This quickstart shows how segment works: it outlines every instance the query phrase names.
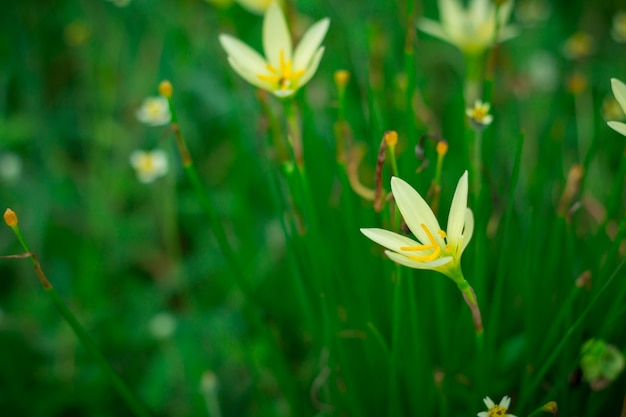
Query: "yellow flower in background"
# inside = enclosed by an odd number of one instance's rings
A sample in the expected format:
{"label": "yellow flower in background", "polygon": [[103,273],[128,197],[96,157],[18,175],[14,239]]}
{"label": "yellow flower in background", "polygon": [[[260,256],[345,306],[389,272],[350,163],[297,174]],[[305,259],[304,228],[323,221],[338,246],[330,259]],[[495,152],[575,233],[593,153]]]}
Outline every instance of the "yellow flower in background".
{"label": "yellow flower in background", "polygon": [[583,31],[579,31],[568,38],[563,45],[562,51],[564,56],[569,59],[578,60],[588,57],[594,52],[595,46],[594,38],[589,34]]}
{"label": "yellow flower in background", "polygon": [[279,97],[287,97],[292,95],[310,80],[316,71],[324,51],[324,47],[320,45],[326,34],[331,20],[325,18],[317,22],[304,33],[297,47],[293,50],[290,34],[282,11],[279,5],[275,2],[270,5],[265,14],[263,24],[263,47],[266,58],[264,58],[254,50],[239,40],[229,35],[223,34],[219,37],[220,43],[228,55],[229,62],[233,69],[243,78],[254,86],[268,91]]}
{"label": "yellow flower in background", "polygon": [[159,126],[167,124],[171,121],[171,115],[167,99],[163,97],[147,97],[142,103],[141,107],[137,110],[136,115],[138,120],[151,126]]}
{"label": "yellow flower in background", "polygon": [[493,116],[489,114],[490,108],[490,103],[484,103],[480,100],[476,100],[473,108],[466,109],[466,114],[469,118],[473,126],[481,129],[491,124],[493,120]]}
{"label": "yellow flower in background", "polygon": [[149,151],[145,151],[137,150],[132,153],[130,157],[131,166],[135,169],[138,180],[143,183],[149,183],[154,181],[158,178],[164,176],[168,170],[168,160],[165,152],[161,150]]}
{"label": "yellow flower in background", "polygon": [[477,413],[477,417],[516,417],[511,414],[506,414],[511,402],[511,398],[507,396],[504,396],[499,404],[495,404],[488,396],[483,400],[489,411],[481,412]]}
{"label": "yellow flower in background", "polygon": [[[626,85],[618,79],[612,78],[611,83],[613,93],[621,108],[624,113],[626,113]],[[613,129],[622,135],[626,136],[626,123],[619,122],[615,121],[610,121],[606,123]]]}
{"label": "yellow flower in background", "polygon": [[442,230],[432,210],[418,192],[400,178],[393,177],[391,181],[392,192],[397,205],[407,225],[418,241],[387,230],[375,228],[365,228],[360,231],[370,239],[386,248],[385,254],[394,261],[405,266],[417,269],[428,269],[440,272],[451,278],[458,284],[464,281],[460,265],[461,256],[471,239],[474,226],[473,212],[467,206],[468,184],[468,174],[466,170],[459,181],[451,204],[446,233]]}
{"label": "yellow flower in background", "polygon": [[[496,26],[496,6],[492,0],[471,0],[467,9],[462,4],[459,0],[438,0],[440,23],[426,18],[421,18],[417,24],[418,29],[430,35],[443,40],[457,47],[466,55],[479,55],[494,43]],[[516,36],[517,30],[512,26],[506,26],[513,9],[513,1],[510,0],[501,5],[498,14],[498,43]]]}
{"label": "yellow flower in background", "polygon": [[[269,7],[275,0],[237,0],[235,1],[244,8],[252,13],[259,14],[259,15],[265,13]],[[282,7],[283,1],[278,2]]]}
{"label": "yellow flower in background", "polygon": [[613,19],[611,34],[613,38],[616,42],[622,43],[626,43],[626,12],[622,11],[616,14]]}

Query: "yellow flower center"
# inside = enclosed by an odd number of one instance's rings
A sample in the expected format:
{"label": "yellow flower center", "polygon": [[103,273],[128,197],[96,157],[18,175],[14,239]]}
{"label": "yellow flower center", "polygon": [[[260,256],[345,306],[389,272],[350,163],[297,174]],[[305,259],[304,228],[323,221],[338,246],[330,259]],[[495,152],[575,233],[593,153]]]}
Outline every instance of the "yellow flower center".
{"label": "yellow flower center", "polygon": [[160,116],[163,112],[163,109],[160,102],[157,100],[152,100],[146,104],[146,108],[147,112],[151,117],[156,118]]}
{"label": "yellow flower center", "polygon": [[154,167],[154,162],[152,157],[147,155],[145,155],[139,162],[138,166],[138,170],[145,173],[149,173],[153,171]]}
{"label": "yellow flower center", "polygon": [[276,68],[268,63],[266,66],[272,75],[258,75],[257,77],[261,80],[279,84],[280,90],[286,90],[290,89],[292,85],[292,81],[302,76],[305,72],[305,70],[301,70],[293,72],[292,69],[292,60],[285,60],[284,50],[280,50],[280,59],[279,68]]}
{"label": "yellow flower center", "polygon": [[[433,260],[437,258],[441,252],[441,247],[436,241],[433,235],[426,225],[422,223],[421,226],[424,231],[427,235],[430,243],[425,245],[405,246],[400,247],[401,250],[412,251],[424,250],[435,249],[431,254],[424,256],[409,256],[409,258],[415,261],[422,262],[428,262]],[[446,238],[446,234],[442,229],[437,232],[444,240]],[[446,247],[446,252],[448,252],[450,248]]]}
{"label": "yellow flower center", "polygon": [[479,123],[482,123],[489,112],[482,106],[477,106],[472,109],[471,114],[471,118],[475,121]]}
{"label": "yellow flower center", "polygon": [[504,417],[506,414],[507,409],[499,405],[495,405],[494,407],[490,408],[488,413],[488,417]]}

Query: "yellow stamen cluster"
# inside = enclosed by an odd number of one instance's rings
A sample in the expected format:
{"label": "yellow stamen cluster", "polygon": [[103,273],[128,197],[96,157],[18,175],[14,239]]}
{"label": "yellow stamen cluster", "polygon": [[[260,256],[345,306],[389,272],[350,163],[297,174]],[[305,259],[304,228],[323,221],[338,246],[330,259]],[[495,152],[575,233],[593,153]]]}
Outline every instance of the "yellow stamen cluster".
{"label": "yellow stamen cluster", "polygon": [[494,406],[490,408],[488,413],[488,417],[504,417],[506,414],[507,408],[505,408],[500,405],[494,405]]}
{"label": "yellow stamen cluster", "polygon": [[[425,224],[421,224],[422,229],[424,230],[428,237],[430,243],[426,245],[408,246],[404,246],[400,247],[401,250],[412,251],[424,250],[435,249],[430,255],[422,256],[409,256],[410,259],[420,262],[428,262],[433,260],[437,258],[441,252],[441,246],[436,242],[434,237],[431,232]],[[446,238],[446,234],[442,229],[437,232],[444,240]],[[446,248],[446,252],[450,249]]]}
{"label": "yellow stamen cluster", "polygon": [[279,84],[281,90],[286,90],[290,89],[292,85],[292,81],[304,75],[305,70],[301,70],[292,72],[292,60],[285,60],[284,51],[280,50],[280,68],[276,68],[268,63],[265,67],[274,75],[258,75],[257,77],[261,80]]}

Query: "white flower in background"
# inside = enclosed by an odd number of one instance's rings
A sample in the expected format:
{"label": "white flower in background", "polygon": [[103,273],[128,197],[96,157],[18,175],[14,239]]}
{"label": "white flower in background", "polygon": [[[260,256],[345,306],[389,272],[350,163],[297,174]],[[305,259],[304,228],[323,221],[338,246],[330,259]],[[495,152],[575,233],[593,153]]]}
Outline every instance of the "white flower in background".
{"label": "white flower in background", "polygon": [[519,3],[516,9],[515,14],[517,21],[527,26],[533,26],[546,21],[550,17],[552,6],[547,0],[528,0]]}
{"label": "white flower in background", "polygon": [[490,103],[484,103],[480,100],[476,100],[473,108],[466,109],[466,114],[469,118],[472,125],[478,128],[483,128],[491,124],[493,120],[493,116],[489,114],[490,108]]}
{"label": "white flower in background", "polygon": [[159,126],[167,124],[171,121],[171,115],[168,100],[163,97],[160,96],[156,97],[149,97],[143,100],[141,107],[136,112],[136,116],[138,120],[151,126]]}
{"label": "white flower in background", "polygon": [[511,402],[511,398],[505,395],[497,406],[488,396],[483,400],[489,411],[481,412],[477,413],[477,417],[516,417],[511,414],[506,414]]}
{"label": "white flower in background", "polygon": [[374,228],[361,229],[362,233],[370,239],[386,248],[385,254],[394,261],[405,266],[417,269],[428,269],[440,272],[454,280],[457,284],[464,281],[460,266],[461,256],[471,239],[474,227],[474,220],[472,212],[467,206],[468,182],[468,175],[466,170],[459,181],[451,204],[446,233],[442,230],[432,210],[422,197],[407,183],[398,177],[392,177],[391,182],[392,192],[397,205],[408,227],[419,242],[402,235],[382,229]]}
{"label": "white flower in background", "polygon": [[621,43],[626,43],[626,12],[622,11],[616,14],[613,19],[611,34],[614,40]]}
{"label": "white flower in background", "polygon": [[165,152],[161,150],[149,151],[145,151],[137,150],[132,153],[130,159],[131,166],[135,169],[139,181],[143,183],[149,183],[166,174],[168,170],[168,160]]}
{"label": "white flower in background", "polygon": [[557,58],[549,52],[545,51],[536,51],[527,61],[527,73],[533,88],[546,92],[554,91],[560,83],[560,76]]}
{"label": "white flower in background", "polygon": [[[237,3],[247,10],[253,13],[258,14],[264,14],[270,6],[275,0],[236,0]],[[278,2],[282,7],[283,1]]]}
{"label": "white flower in background", "polygon": [[18,155],[11,152],[8,152],[0,154],[0,181],[7,183],[13,183],[17,181],[21,175],[23,166],[22,161]]}
{"label": "white flower in background", "polygon": [[[612,90],[615,97],[621,107],[622,111],[626,114],[626,85],[618,79],[612,78],[611,81]],[[619,122],[615,121],[610,121],[606,123],[613,129],[622,135],[626,136],[626,123]]]}
{"label": "white flower in background", "polygon": [[[466,9],[459,0],[438,0],[440,23],[426,18],[421,18],[417,24],[418,29],[432,36],[436,37],[456,46],[466,55],[478,55],[482,53],[496,41],[495,37],[496,23],[496,7],[493,0],[470,0],[469,7]],[[513,9],[513,0],[508,0],[501,5],[498,14],[498,43],[516,36],[517,31],[513,26],[506,26]]]}
{"label": "white flower in background", "polygon": [[263,47],[266,58],[264,58],[254,50],[239,40],[229,35],[223,34],[219,37],[220,43],[228,55],[229,62],[233,69],[243,78],[254,86],[268,91],[279,97],[287,97],[292,95],[310,80],[316,71],[324,51],[324,47],[320,45],[327,32],[330,20],[326,17],[316,23],[304,33],[294,52],[292,45],[291,38],[282,10],[279,5],[275,2],[270,5],[265,14],[263,24]]}
{"label": "white flower in background", "polygon": [[156,339],[165,340],[169,338],[174,334],[176,327],[176,320],[172,314],[165,312],[161,312],[152,317],[148,324],[148,328],[150,333]]}

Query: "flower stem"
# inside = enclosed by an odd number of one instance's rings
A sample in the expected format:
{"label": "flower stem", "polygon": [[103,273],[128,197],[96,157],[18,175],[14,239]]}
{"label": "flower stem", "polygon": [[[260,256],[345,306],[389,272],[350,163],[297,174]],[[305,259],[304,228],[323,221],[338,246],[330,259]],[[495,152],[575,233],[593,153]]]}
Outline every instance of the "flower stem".
{"label": "flower stem", "polygon": [[471,311],[478,344],[480,349],[482,348],[483,334],[483,329],[482,318],[476,297],[474,291],[467,281],[464,279],[457,283],[458,288],[460,289],[467,304]]}
{"label": "flower stem", "polygon": [[93,357],[99,365],[108,379],[116,390],[136,416],[141,417],[148,417],[151,415],[146,408],[138,399],[128,386],[113,369],[109,363],[102,354],[95,343],[56,291],[45,275],[36,257],[30,250],[17,224],[10,226],[17,237],[25,252],[25,255],[17,257],[30,257],[36,272],[42,284],[44,289],[61,315],[82,343],[86,349]]}

